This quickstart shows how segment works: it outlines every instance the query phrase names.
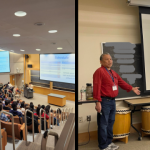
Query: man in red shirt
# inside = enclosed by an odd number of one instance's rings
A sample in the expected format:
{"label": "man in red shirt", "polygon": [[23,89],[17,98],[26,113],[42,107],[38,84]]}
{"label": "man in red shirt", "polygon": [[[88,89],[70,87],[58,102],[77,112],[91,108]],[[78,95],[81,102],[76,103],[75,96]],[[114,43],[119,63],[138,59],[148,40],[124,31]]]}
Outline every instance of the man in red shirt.
{"label": "man in red shirt", "polygon": [[113,134],[113,126],[115,119],[116,106],[115,102],[115,98],[118,94],[118,85],[123,89],[127,91],[128,92],[132,91],[131,90],[138,95],[140,95],[140,91],[137,89],[140,87],[133,87],[125,82],[115,71],[111,70],[111,67],[113,63],[112,59],[109,53],[105,53],[107,54],[102,54],[100,58],[101,67],[97,69],[93,75],[93,98],[98,100],[98,101],[95,108],[97,111],[97,116],[98,134],[98,138],[99,148],[102,150],[115,150],[119,148],[119,146],[118,146],[113,143],[112,144]]}

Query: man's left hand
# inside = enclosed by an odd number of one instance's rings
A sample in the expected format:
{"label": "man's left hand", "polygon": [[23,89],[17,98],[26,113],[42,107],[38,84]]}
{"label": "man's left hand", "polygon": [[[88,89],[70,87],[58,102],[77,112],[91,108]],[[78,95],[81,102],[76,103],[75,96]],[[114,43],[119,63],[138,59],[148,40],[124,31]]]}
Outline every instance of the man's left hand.
{"label": "man's left hand", "polygon": [[133,87],[132,89],[135,94],[140,95],[140,91],[139,89],[138,91],[139,87]]}

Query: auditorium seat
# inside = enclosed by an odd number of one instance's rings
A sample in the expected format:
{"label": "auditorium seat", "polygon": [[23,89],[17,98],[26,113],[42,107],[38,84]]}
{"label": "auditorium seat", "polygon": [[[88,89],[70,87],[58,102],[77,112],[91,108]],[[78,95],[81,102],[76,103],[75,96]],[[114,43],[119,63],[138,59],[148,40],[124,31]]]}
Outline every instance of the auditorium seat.
{"label": "auditorium seat", "polygon": [[[14,123],[14,127],[15,139],[22,140],[21,133],[22,131],[23,140],[25,140],[25,123],[21,124],[23,125],[16,123]],[[12,139],[12,122],[9,122],[1,121],[1,128],[5,128],[7,133],[7,137],[11,137]]]}

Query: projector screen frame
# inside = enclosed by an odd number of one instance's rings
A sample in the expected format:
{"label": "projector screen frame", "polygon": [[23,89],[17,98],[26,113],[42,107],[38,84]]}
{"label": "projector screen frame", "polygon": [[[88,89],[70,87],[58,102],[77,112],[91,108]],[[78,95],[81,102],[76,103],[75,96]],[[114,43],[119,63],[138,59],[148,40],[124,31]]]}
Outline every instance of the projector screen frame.
{"label": "projector screen frame", "polygon": [[0,72],[0,74],[5,73],[10,73],[11,72],[10,63],[10,52],[8,51],[0,51],[1,52],[9,52],[9,72]]}
{"label": "projector screen frame", "polygon": [[[58,81],[46,80],[42,79],[42,80],[41,79],[39,75],[39,80],[40,80],[42,81],[43,80],[46,81],[54,82],[59,83],[64,83],[69,84],[72,85],[70,84],[75,85],[75,83],[60,82]],[[43,54],[76,54],[74,53],[40,53],[39,56],[39,61],[40,59],[40,55]],[[40,60],[39,62],[39,69],[40,67]]]}
{"label": "projector screen frame", "polygon": [[145,65],[144,50],[144,45],[143,36],[142,21],[142,14],[149,14],[150,16],[150,8],[148,7],[143,7],[139,6],[139,16],[140,26],[141,40],[141,44],[142,56],[143,70],[143,78],[144,90],[144,94],[149,95],[150,94],[150,90],[146,90],[146,77],[145,74],[146,76],[145,69]]}

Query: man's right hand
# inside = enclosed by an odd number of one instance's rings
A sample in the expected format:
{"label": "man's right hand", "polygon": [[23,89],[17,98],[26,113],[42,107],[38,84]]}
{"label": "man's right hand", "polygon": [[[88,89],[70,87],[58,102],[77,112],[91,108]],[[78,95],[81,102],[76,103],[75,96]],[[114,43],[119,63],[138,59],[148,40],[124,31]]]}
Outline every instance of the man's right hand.
{"label": "man's right hand", "polygon": [[101,103],[99,102],[97,102],[95,108],[98,113],[102,112],[101,111]]}

